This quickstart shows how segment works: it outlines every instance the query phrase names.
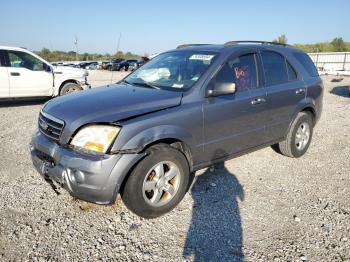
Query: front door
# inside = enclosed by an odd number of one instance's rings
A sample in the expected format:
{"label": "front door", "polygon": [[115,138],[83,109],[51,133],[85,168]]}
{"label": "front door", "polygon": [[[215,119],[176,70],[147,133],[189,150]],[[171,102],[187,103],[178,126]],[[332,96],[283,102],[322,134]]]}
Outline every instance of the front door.
{"label": "front door", "polygon": [[53,75],[51,70],[45,70],[49,68],[47,64],[35,57],[30,54],[25,52],[8,50],[7,52],[8,66],[8,74],[10,89],[10,97],[27,97],[48,96],[52,96],[53,86]]}
{"label": "front door", "polygon": [[236,87],[235,94],[207,98],[203,105],[204,123],[204,154],[207,161],[227,156],[256,146],[264,143],[266,139],[265,132],[265,126],[266,92],[260,85],[258,73],[258,57],[256,52],[248,52],[234,56],[225,63],[215,77],[215,81],[222,82],[230,82],[235,83]]}
{"label": "front door", "polygon": [[8,70],[5,63],[5,52],[4,50],[0,50],[0,98],[8,98],[9,96],[9,83],[8,74]]}

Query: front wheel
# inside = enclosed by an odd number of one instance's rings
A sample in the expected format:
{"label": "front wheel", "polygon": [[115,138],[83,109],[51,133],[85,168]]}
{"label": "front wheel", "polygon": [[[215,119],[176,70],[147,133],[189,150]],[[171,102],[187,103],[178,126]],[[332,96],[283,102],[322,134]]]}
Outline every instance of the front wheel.
{"label": "front wheel", "polygon": [[172,210],[183,198],[188,188],[190,180],[189,168],[186,156],[176,149],[166,145],[161,145],[149,149],[149,155],[140,162],[134,169],[128,178],[121,193],[122,199],[124,203],[131,211],[140,216],[146,218],[156,218]]}
{"label": "front wheel", "polygon": [[82,89],[78,84],[74,83],[69,82],[71,83],[67,83],[61,88],[60,95],[64,95],[75,92],[83,90]]}
{"label": "front wheel", "polygon": [[313,133],[313,121],[312,116],[308,113],[304,112],[300,112],[295,119],[292,124],[285,140],[279,143],[278,147],[280,151],[283,155],[291,157],[296,158],[300,157],[305,154],[311,142],[312,137]]}

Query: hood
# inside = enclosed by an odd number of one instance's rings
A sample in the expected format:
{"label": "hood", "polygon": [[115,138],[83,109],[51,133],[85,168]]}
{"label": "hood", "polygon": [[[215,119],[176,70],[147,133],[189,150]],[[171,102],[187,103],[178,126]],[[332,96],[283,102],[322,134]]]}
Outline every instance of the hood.
{"label": "hood", "polygon": [[54,73],[59,75],[62,74],[67,74],[81,76],[86,76],[88,75],[88,71],[83,69],[71,67],[69,66],[53,66],[53,71]]}
{"label": "hood", "polygon": [[81,126],[91,123],[104,123],[117,122],[124,119],[179,105],[181,103],[182,93],[178,92],[139,87],[123,84],[109,86],[96,88],[67,95],[55,98],[50,101],[44,106],[43,111],[65,122],[65,127],[61,137],[62,141],[67,141],[74,131]]}

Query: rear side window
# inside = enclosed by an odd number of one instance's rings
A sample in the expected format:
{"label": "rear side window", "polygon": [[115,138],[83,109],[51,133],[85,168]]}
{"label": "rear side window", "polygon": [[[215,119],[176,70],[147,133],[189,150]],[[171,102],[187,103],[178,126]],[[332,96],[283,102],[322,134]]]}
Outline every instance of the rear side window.
{"label": "rear side window", "polygon": [[288,74],[289,81],[293,81],[297,80],[297,74],[293,67],[291,65],[288,61],[286,61]]}
{"label": "rear side window", "polygon": [[294,53],[295,58],[301,63],[304,68],[308,73],[310,76],[314,77],[319,76],[318,72],[314,64],[311,59],[307,54],[303,53]]}
{"label": "rear side window", "polygon": [[269,86],[288,82],[289,80],[288,74],[287,71],[285,58],[281,55],[275,52],[269,51],[262,51],[261,53],[264,70],[265,78],[266,85]]}

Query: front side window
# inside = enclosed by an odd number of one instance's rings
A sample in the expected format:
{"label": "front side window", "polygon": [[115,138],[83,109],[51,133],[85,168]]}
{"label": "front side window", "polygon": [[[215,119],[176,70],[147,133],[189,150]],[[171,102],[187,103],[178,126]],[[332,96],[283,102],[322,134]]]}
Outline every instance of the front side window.
{"label": "front side window", "polygon": [[177,51],[160,54],[148,62],[140,68],[129,75],[124,81],[134,85],[179,91],[184,91],[190,89],[200,78],[213,62],[215,60],[217,53],[205,51],[190,51],[184,50],[182,51]]}
{"label": "front side window", "polygon": [[227,83],[235,83],[236,87],[236,92],[238,92],[256,88],[258,87],[257,81],[256,58],[255,54],[247,54],[235,58],[227,62],[222,68],[219,72],[216,77],[216,81]]}
{"label": "front side window", "polygon": [[40,60],[33,56],[27,53],[18,51],[8,51],[8,53],[10,64],[11,67],[24,68],[26,68],[33,71],[43,71],[44,69],[44,63]]}
{"label": "front side window", "polygon": [[285,83],[289,81],[288,75],[287,71],[285,58],[279,54],[275,52],[269,51],[262,51],[261,54],[263,64],[265,79],[266,85],[268,86]]}

